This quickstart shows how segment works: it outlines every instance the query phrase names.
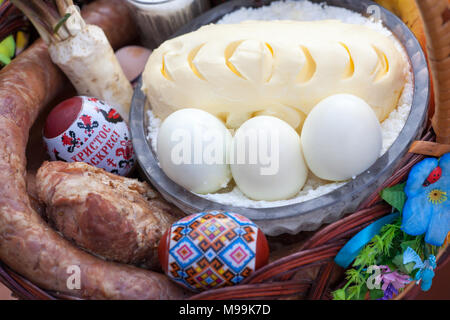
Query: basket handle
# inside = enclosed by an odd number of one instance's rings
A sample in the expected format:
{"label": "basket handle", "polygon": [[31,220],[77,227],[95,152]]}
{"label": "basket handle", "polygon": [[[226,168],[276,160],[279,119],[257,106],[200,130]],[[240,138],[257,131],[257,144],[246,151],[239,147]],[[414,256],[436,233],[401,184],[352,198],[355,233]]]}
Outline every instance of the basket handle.
{"label": "basket handle", "polygon": [[428,57],[434,83],[435,99],[435,113],[432,119],[432,125],[437,137],[438,144],[445,144],[450,145],[450,0],[415,0],[421,14],[424,24],[427,41],[427,45]]}

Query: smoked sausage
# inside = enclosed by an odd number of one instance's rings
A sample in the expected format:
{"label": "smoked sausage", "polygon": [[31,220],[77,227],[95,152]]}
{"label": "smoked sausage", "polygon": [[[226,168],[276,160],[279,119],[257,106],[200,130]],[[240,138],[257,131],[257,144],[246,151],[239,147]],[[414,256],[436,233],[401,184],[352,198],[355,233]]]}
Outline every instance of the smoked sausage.
{"label": "smoked sausage", "polygon": [[[44,220],[32,209],[26,189],[26,162],[25,151],[29,130],[40,110],[60,93],[69,82],[55,65],[51,62],[45,45],[40,39],[0,72],[0,259],[11,268],[42,288],[82,298],[99,299],[182,299],[187,294],[161,274],[118,263],[108,262],[87,253],[70,243],[48,226]],[[96,24],[103,28],[113,47],[117,48],[125,44],[136,35],[136,28],[123,1],[118,0],[100,0],[86,7],[84,15],[88,23]],[[68,283],[76,272],[80,277],[80,288],[76,282]]]}

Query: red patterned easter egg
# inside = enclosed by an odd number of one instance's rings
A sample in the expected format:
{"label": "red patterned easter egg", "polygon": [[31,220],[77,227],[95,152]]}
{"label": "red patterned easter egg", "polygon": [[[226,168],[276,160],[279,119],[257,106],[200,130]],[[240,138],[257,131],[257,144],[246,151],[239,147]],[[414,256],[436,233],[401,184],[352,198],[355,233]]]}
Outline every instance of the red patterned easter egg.
{"label": "red patterned easter egg", "polygon": [[44,140],[50,159],[71,162],[85,162],[92,165],[120,175],[127,175],[133,167],[135,162],[135,157],[128,127],[126,123],[117,111],[102,101],[95,98],[83,97],[74,97],[61,103],[54,108],[47,117],[43,132]]}
{"label": "red patterned easter egg", "polygon": [[250,220],[238,214],[219,211],[209,211],[188,216],[173,224],[161,239],[158,250],[159,258],[164,271],[172,280],[189,289],[197,292],[210,289],[238,284],[256,270],[267,264],[269,255],[269,249],[267,241],[261,230]]}

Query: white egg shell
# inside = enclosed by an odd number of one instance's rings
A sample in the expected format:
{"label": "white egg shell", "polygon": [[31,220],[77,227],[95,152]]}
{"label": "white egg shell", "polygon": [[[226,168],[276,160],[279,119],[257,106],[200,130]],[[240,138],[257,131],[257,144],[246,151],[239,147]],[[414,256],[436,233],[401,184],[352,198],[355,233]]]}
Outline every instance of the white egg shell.
{"label": "white egg shell", "polygon": [[230,154],[232,175],[237,185],[244,194],[251,199],[271,201],[288,199],[296,195],[306,182],[308,171],[302,155],[300,138],[297,132],[287,123],[277,118],[270,116],[257,116],[243,123],[234,136]]}
{"label": "white egg shell", "polygon": [[197,109],[182,109],[171,114],[162,122],[157,139],[157,155],[161,168],[170,179],[192,192],[203,194],[212,193],[226,186],[231,178],[231,174],[228,162],[228,153],[232,138],[231,134],[220,120],[207,112]]}
{"label": "white egg shell", "polygon": [[333,181],[343,181],[352,178],[368,169],[380,156],[382,145],[382,133],[380,124],[372,108],[363,100],[356,96],[348,94],[337,94],[323,100],[315,106],[306,119],[301,134],[301,140],[305,159],[310,170],[320,178]]}

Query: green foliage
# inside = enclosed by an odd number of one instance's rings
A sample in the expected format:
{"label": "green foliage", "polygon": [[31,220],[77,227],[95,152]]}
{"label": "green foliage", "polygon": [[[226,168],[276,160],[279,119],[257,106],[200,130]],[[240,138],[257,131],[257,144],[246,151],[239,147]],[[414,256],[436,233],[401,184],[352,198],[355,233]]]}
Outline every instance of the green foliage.
{"label": "green foliage", "polygon": [[364,277],[360,272],[359,270],[353,269],[349,269],[346,273],[346,279],[351,282],[356,283],[354,284],[360,285],[364,283],[366,279]]}
{"label": "green foliage", "polygon": [[[388,224],[382,228],[379,235],[374,236],[372,240],[364,247],[353,263],[354,268],[346,271],[346,278],[348,281],[344,287],[345,297],[346,300],[359,300],[364,299],[368,290],[366,284],[367,280],[370,275],[366,272],[366,268],[372,265],[388,264],[386,260],[389,260],[394,253],[394,244],[403,236],[403,232],[400,229],[401,219],[397,219],[394,224]],[[369,292],[370,297],[379,295],[379,291],[376,295]],[[341,290],[338,295],[340,297],[344,296]]]}
{"label": "green foliage", "polygon": [[[374,236],[368,244],[360,251],[353,264],[353,268],[346,271],[346,285],[342,288],[332,293],[335,300],[360,300],[365,299],[368,295],[370,299],[375,300],[384,296],[383,290],[377,289],[368,290],[367,281],[371,275],[367,271],[368,266],[383,265],[387,265],[392,270],[397,270],[414,278],[417,269],[413,271],[414,263],[403,265],[403,253],[409,246],[422,257],[437,253],[438,248],[431,246],[425,244],[424,236],[411,236],[405,233],[401,229],[401,215],[394,223],[386,225],[381,229],[379,234]],[[401,213],[407,198],[404,192],[405,183],[382,190],[381,195],[382,199],[384,200]]]}
{"label": "green foliage", "polygon": [[399,219],[393,224],[389,224],[385,226],[381,229],[380,234],[375,236],[363,249],[357,257],[353,265],[355,267],[365,267],[378,264],[382,262],[382,257],[385,256],[389,257],[392,253],[393,245],[402,234],[403,233],[400,229],[401,220]]}
{"label": "green foliage", "polygon": [[336,300],[346,300],[346,293],[345,289],[339,289],[333,292],[333,299]]}
{"label": "green foliage", "polygon": [[381,298],[385,295],[384,294],[383,290],[379,289],[369,290],[370,298],[372,300],[376,300]]}
{"label": "green foliage", "polygon": [[13,36],[8,36],[0,42],[0,65],[6,65],[10,63],[11,59],[14,55],[15,51],[15,41]]}
{"label": "green foliage", "polygon": [[401,218],[399,218],[392,224],[388,224],[383,227],[378,235],[374,236],[370,242],[363,248],[353,263],[353,268],[346,271],[347,284],[343,288],[336,291],[332,294],[335,300],[364,300],[369,291],[369,299],[380,299],[383,295],[383,291],[379,289],[368,290],[367,285],[367,280],[371,275],[366,271],[369,266],[376,265],[387,265],[392,269],[397,269],[405,274],[409,274],[413,273],[411,265],[403,266],[403,252],[408,246],[419,252],[423,252],[423,237],[413,237],[406,234],[401,230]]}
{"label": "green foliage", "polygon": [[401,213],[402,213],[403,208],[407,198],[404,189],[406,183],[402,183],[389,188],[387,188],[381,191],[381,198]]}
{"label": "green foliage", "polygon": [[66,21],[70,18],[71,14],[69,13],[68,13],[63,16],[65,17],[62,17],[54,27],[53,31],[55,34],[58,33],[59,29],[64,25]]}
{"label": "green foliage", "polygon": [[413,272],[413,268],[415,264],[412,262],[405,265],[403,263],[403,253],[401,253],[394,257],[393,261],[392,261],[394,265],[398,268],[399,271],[405,274],[409,274]]}

